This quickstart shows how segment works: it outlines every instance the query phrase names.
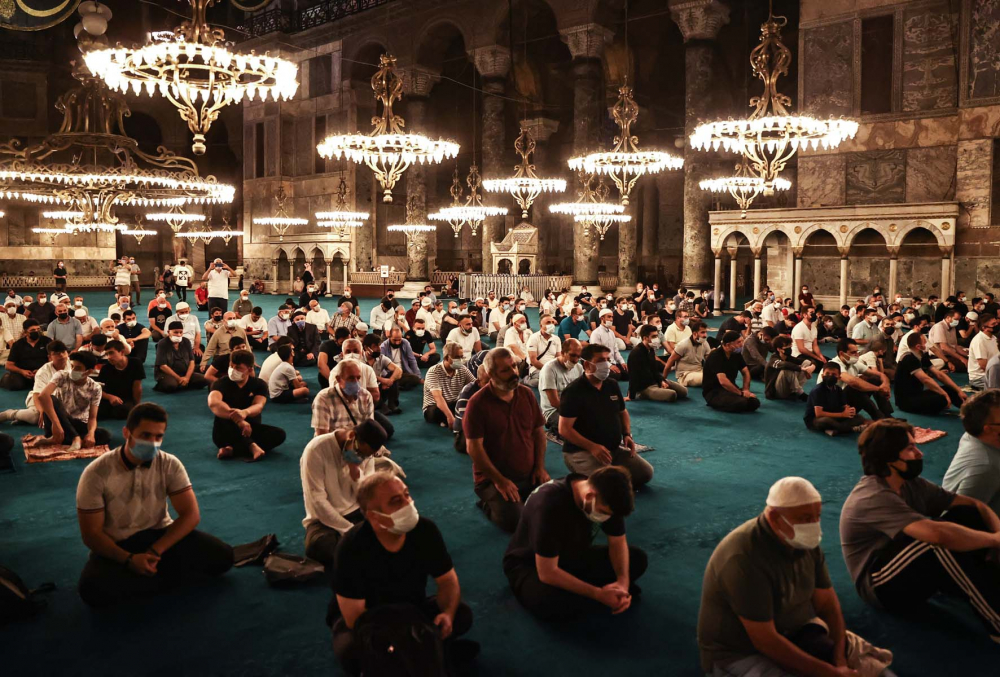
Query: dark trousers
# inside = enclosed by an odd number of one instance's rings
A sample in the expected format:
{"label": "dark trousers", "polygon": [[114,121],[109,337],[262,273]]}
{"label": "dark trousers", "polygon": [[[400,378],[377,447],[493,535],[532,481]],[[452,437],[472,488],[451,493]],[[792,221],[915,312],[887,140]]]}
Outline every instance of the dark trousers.
{"label": "dark trousers", "polygon": [[208,297],[207,309],[210,316],[214,308],[219,307],[224,313],[229,310],[227,299],[219,297]]}
{"label": "dark trousers", "polygon": [[188,287],[186,286],[176,285],[175,287],[179,300],[186,301]]}
{"label": "dark trousers", "polygon": [[864,411],[873,421],[892,416],[894,410],[888,396],[882,393],[874,392],[867,392],[848,387],[844,391],[848,405],[853,407],[859,412]]}
{"label": "dark trousers", "polygon": [[19,374],[7,371],[0,379],[0,388],[13,391],[27,390],[33,388],[33,379],[28,379]]}
{"label": "dark trousers", "polygon": [[851,433],[855,427],[863,424],[865,420],[863,417],[857,415],[851,418],[837,418],[825,416],[814,418],[807,426],[809,429],[820,432],[831,430],[837,433]]}
{"label": "dark trousers", "polygon": [[717,388],[709,392],[703,392],[703,396],[706,401],[707,405],[714,409],[729,413],[747,413],[756,411],[760,406],[760,400],[756,398],[750,398],[735,394],[723,388]]}
{"label": "dark trousers", "polygon": [[418,374],[413,374],[404,372],[401,377],[397,382],[398,387],[400,390],[407,391],[422,385],[421,380],[421,376]]}
{"label": "dark trousers", "polygon": [[493,483],[488,481],[475,486],[474,490],[479,499],[476,504],[484,513],[490,521],[508,533],[513,533],[517,526],[523,507],[524,502],[537,486],[530,479],[515,482],[520,496],[521,501],[507,501],[496,488]]}
{"label": "dark trousers", "polygon": [[[987,560],[988,550],[957,552],[916,540],[901,531],[874,559],[869,576],[876,597],[883,606],[891,611],[904,613],[922,605],[928,598],[939,592],[967,600],[979,616],[991,636],[1000,636],[1000,564]],[[975,530],[986,531],[986,526],[977,509],[971,506],[957,506],[949,510],[940,520],[955,523]]]}
{"label": "dark trousers", "polygon": [[[199,578],[220,576],[231,568],[233,561],[232,548],[217,538],[201,531],[194,530],[161,555],[156,576],[148,577],[137,574],[121,564],[92,553],[82,572],[78,586],[79,593],[84,602],[93,607],[109,606],[129,600],[153,596],[186,581]],[[130,553],[144,553],[165,533],[167,529],[150,529],[139,532],[116,544]]]}
{"label": "dark trousers", "polygon": [[429,368],[440,362],[441,358],[441,352],[435,352],[427,357],[426,361],[421,361],[417,355],[417,361],[418,367],[423,368]]}
{"label": "dark trousers", "polygon": [[149,339],[144,339],[136,342],[129,356],[136,359],[141,363],[145,363],[148,353]]}
{"label": "dark trousers", "polygon": [[182,390],[195,390],[203,388],[210,384],[204,376],[196,370],[192,375],[187,386],[182,387],[177,379],[172,376],[164,375],[157,379],[154,390],[164,393],[173,393]]}
{"label": "dark trousers", "polygon": [[247,340],[248,345],[250,346],[252,350],[264,350],[266,351],[268,347],[268,343],[267,339],[256,338],[248,335]]}
{"label": "dark trousers", "polygon": [[307,367],[315,366],[316,364],[315,352],[312,359],[307,358],[308,353],[303,349],[296,349],[293,360],[294,366],[298,367],[302,366]]}
{"label": "dark trousers", "polygon": [[755,380],[763,382],[765,374],[765,365],[755,365],[753,366],[749,366],[749,370],[752,380]]}
{"label": "dark trousers", "polygon": [[[516,598],[527,610],[541,620],[558,621],[566,620],[601,609],[608,609],[596,601],[544,583],[539,580],[536,567],[531,563],[513,567],[505,572]],[[594,546],[574,556],[560,556],[558,565],[561,569],[590,584],[601,587],[615,581],[617,577],[612,566],[608,546]],[[629,582],[633,584],[644,574],[648,564],[647,554],[638,547],[629,546]]]}
{"label": "dark trousers", "polygon": [[[347,626],[343,618],[337,618],[332,628],[333,642],[333,648],[345,671],[350,675],[360,675],[360,648],[355,641],[354,631]],[[459,602],[452,625],[452,633],[445,642],[445,651],[447,656],[449,642],[467,633],[471,627],[473,619],[471,608],[463,602]],[[430,624],[440,612],[435,596],[430,596],[419,607],[422,614]]]}
{"label": "dark trousers", "polygon": [[[436,404],[422,410],[426,422],[437,425],[444,424],[446,427],[448,423],[447,418]],[[456,403],[448,403],[449,408],[454,414]]]}
{"label": "dark trousers", "polygon": [[896,391],[896,404],[901,410],[909,413],[931,415],[937,414],[947,409],[950,405],[961,406],[961,401],[956,393],[949,393],[950,399],[930,390],[925,390],[916,394],[908,394],[903,398],[898,397],[900,392]]}
{"label": "dark trousers", "polygon": [[399,403],[399,381],[393,383],[387,388],[383,388],[380,384],[380,398],[376,408],[383,411],[387,411],[398,407]]}
{"label": "dark trousers", "polygon": [[[323,564],[328,573],[332,575],[334,565],[336,548],[341,539],[341,534],[336,530],[326,526],[319,522],[313,522],[306,528],[305,541],[305,555]],[[359,509],[342,516],[353,524],[358,524],[365,518]]]}
{"label": "dark trousers", "polygon": [[216,417],[214,423],[212,434],[213,443],[217,448],[232,447],[234,455],[251,456],[250,446],[255,443],[267,453],[280,445],[286,440],[286,431],[281,428],[260,423],[251,424],[252,430],[251,435],[247,437],[243,436],[236,424],[229,420]]}
{"label": "dark trousers", "polygon": [[373,412],[373,419],[383,427],[389,439],[393,437],[395,429],[394,426],[386,415],[377,410]]}
{"label": "dark trousers", "polygon": [[99,419],[108,419],[125,420],[131,410],[135,405],[135,401],[123,400],[121,404],[117,405],[113,405],[107,400],[102,399],[99,406],[98,415]]}
{"label": "dark trousers", "polygon": [[[87,433],[88,427],[87,422],[70,417],[59,399],[53,398],[53,409],[64,434],[63,444],[70,445],[77,436],[83,438]],[[110,440],[110,432],[99,427],[94,430],[95,446],[107,445]],[[52,433],[52,422],[48,415],[43,412],[43,423],[46,436],[50,437]]]}

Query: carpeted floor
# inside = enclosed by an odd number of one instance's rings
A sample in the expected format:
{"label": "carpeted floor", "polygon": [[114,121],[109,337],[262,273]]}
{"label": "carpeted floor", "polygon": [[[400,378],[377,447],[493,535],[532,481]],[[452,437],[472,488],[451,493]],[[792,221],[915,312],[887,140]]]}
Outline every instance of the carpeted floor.
{"label": "carpeted floor", "polygon": [[[824,548],[849,627],[874,643],[894,650],[899,675],[990,674],[997,652],[972,613],[962,603],[936,602],[928,613],[899,619],[864,606],[854,591],[840,553],[837,527],[840,507],[861,472],[854,438],[833,439],[804,429],[801,404],[765,402],[756,415],[726,416],[707,408],[696,388],[692,400],[674,405],[629,403],[636,440],[656,448],[645,457],[656,467],[656,476],[637,498],[636,512],[628,521],[629,541],[650,553],[650,568],[641,582],[644,596],[626,615],[586,617],[563,626],[544,626],[531,619],[513,599],[500,568],[507,537],[484,520],[474,505],[469,458],[455,454],[449,433],[422,422],[419,391],[404,393],[390,449],[408,474],[408,483],[421,514],[434,519],[442,529],[476,620],[469,636],[482,644],[479,675],[699,675],[695,630],[704,567],[713,547],[728,531],[761,511],[769,484],[786,474],[808,477],[824,495]],[[217,586],[185,591],[145,604],[96,613],[83,605],[74,588],[87,554],[79,535],[73,497],[85,461],[24,465],[20,443],[14,448],[18,473],[0,476],[0,563],[20,573],[30,586],[53,580],[58,590],[48,595],[49,607],[38,619],[2,629],[3,672],[62,675],[109,673],[223,675],[338,674],[323,617],[331,593],[322,586],[288,590],[269,589],[258,567],[233,570]],[[304,529],[298,459],[311,434],[309,405],[267,405],[263,420],[286,427],[289,440],[262,463],[219,462],[210,441],[211,418],[204,391],[170,396],[151,391],[152,350],[147,361],[146,398],[164,404],[172,416],[163,448],[182,459],[191,477],[202,512],[201,528],[237,545],[275,532],[285,550],[302,553]],[[913,423],[949,431],[948,437],[925,446],[925,476],[940,482],[962,431],[958,417],[910,418]],[[86,302],[96,315],[112,301],[110,293],[86,292]],[[551,444],[547,466],[553,477],[567,474],[559,450]],[[25,394],[0,391],[0,408],[20,406]],[[255,297],[270,318],[283,297]],[[4,426],[3,431],[20,438],[29,428]],[[304,373],[315,392],[315,368]],[[121,442],[120,427],[114,428],[114,445]],[[362,303],[366,320],[373,300]]]}

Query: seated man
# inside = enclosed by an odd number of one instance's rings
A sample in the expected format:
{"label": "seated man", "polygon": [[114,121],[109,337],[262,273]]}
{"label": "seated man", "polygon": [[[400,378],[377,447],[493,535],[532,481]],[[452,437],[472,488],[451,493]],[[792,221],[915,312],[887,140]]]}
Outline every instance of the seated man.
{"label": "seated man", "polygon": [[[376,400],[376,408],[389,415],[395,415],[403,412],[399,407],[399,388],[398,383],[403,373],[402,369],[381,353],[380,347],[382,342],[377,335],[366,336],[361,342],[363,350],[363,362],[371,368],[378,390],[378,396]],[[383,336],[389,336],[390,330],[383,332]]]}
{"label": "seated man", "polygon": [[148,352],[149,341],[152,335],[149,329],[139,323],[134,311],[130,310],[125,312],[122,322],[116,328],[119,335],[117,340],[123,341],[127,354],[141,363],[145,362]]}
{"label": "seated man", "polygon": [[253,304],[249,299],[249,291],[244,289],[240,291],[238,299],[233,304],[232,311],[236,313],[237,318],[241,320],[252,312]]}
{"label": "seated man", "polygon": [[556,321],[551,315],[543,315],[540,319],[540,330],[532,335],[528,340],[526,346],[528,363],[529,363],[528,375],[524,378],[523,383],[532,388],[538,385],[541,371],[545,364],[557,358],[560,353],[561,341],[556,334]]}
{"label": "seated man", "polygon": [[408,343],[419,367],[428,368],[439,362],[441,357],[434,342],[434,337],[425,327],[425,320],[418,316],[414,322],[410,330],[405,333],[404,338]]}
{"label": "seated man", "polygon": [[708,326],[699,320],[695,320],[690,326],[692,332],[691,336],[678,342],[663,368],[663,379],[667,379],[670,372],[676,368],[677,374],[677,383],[686,388],[702,386],[704,362],[711,350],[708,341]]}
{"label": "seated man", "polygon": [[[774,339],[772,345],[775,354],[773,358],[769,360],[764,374],[765,390],[765,397],[769,399],[798,400],[805,401],[807,397],[802,386],[808,381],[815,369],[815,365],[809,360],[791,357],[792,338],[783,335]],[[746,353],[745,349],[741,355]]]}
{"label": "seated man", "polygon": [[292,313],[292,324],[288,327],[287,335],[292,345],[294,353],[294,366],[315,366],[319,347],[319,334],[315,326],[308,324],[305,320],[305,312],[298,310]]}
{"label": "seated man", "polygon": [[[332,385],[320,391],[313,400],[311,426],[316,437],[340,428],[350,428],[370,419],[379,423],[385,431],[388,438],[393,436],[394,428],[387,417],[374,409],[374,398],[371,389],[365,387],[363,374],[369,367],[355,358],[339,361],[331,373],[333,380]],[[379,392],[376,386],[375,393]]]}
{"label": "seated man", "polygon": [[[389,472],[377,472],[362,479],[357,490],[357,501],[365,519],[346,533],[338,547],[334,575],[335,603],[331,603],[328,621],[332,621],[333,648],[347,674],[358,675],[360,670],[360,647],[354,636],[359,623],[374,622],[379,607],[385,605],[408,605],[414,607],[427,622],[437,626],[447,654],[452,651],[450,640],[466,633],[472,625],[472,610],[462,602],[459,580],[439,529],[431,520],[420,517],[406,486],[397,476]],[[427,578],[435,579],[437,596],[426,597]]]}
{"label": "seated man", "polygon": [[[91,552],[77,587],[84,603],[94,607],[107,606],[163,592],[196,576],[211,577],[220,576],[229,570],[233,562],[232,548],[209,534],[194,530],[200,520],[198,504],[185,468],[175,456],[160,450],[167,424],[167,411],[153,403],[142,403],[132,410],[123,431],[125,444],[93,460],[84,470],[77,488],[77,511],[82,539]],[[178,519],[172,520],[167,507],[167,497]]]}
{"label": "seated man", "polygon": [[[229,353],[216,356],[206,371],[204,375],[209,384],[213,383],[217,380],[226,376],[229,368],[231,354],[240,350],[250,351],[250,348],[245,339],[235,335],[229,342]],[[264,381],[263,376],[259,377]]]}
{"label": "seated man", "polygon": [[752,332],[745,338],[741,354],[751,374],[751,378],[760,381],[764,381],[766,368],[768,364],[768,353],[772,351],[773,341],[779,335],[777,330],[769,326],[765,326],[756,332]]}
{"label": "seated man", "polygon": [[39,439],[34,436],[28,437],[39,446],[69,445],[71,450],[87,449],[108,444],[111,435],[108,431],[97,427],[102,388],[92,378],[97,359],[91,354],[83,351],[69,354],[70,370],[55,373],[45,388],[39,393],[38,402],[46,437]]}
{"label": "seated man", "polygon": [[275,351],[275,343],[279,338],[287,336],[291,323],[291,309],[287,305],[279,306],[276,316],[270,319],[267,326],[268,351]]}
{"label": "seated man", "polygon": [[546,428],[553,432],[557,432],[559,428],[559,411],[561,403],[561,394],[568,385],[583,375],[583,368],[580,362],[582,351],[582,343],[576,339],[568,339],[562,342],[562,346],[556,359],[546,363],[540,371],[538,387],[540,395],[542,415],[545,419]]}
{"label": "seated man", "polygon": [[174,320],[168,326],[168,337],[157,344],[154,368],[155,390],[165,393],[171,393],[185,389],[203,389],[208,383],[204,376],[195,370],[195,357],[192,345],[184,335],[184,323]]}
{"label": "seated man", "polygon": [[668,354],[672,354],[678,344],[690,337],[694,331],[690,325],[692,324],[687,311],[681,310],[675,313],[674,320],[665,328],[663,336],[663,345]]}
{"label": "seated man", "polygon": [[615,464],[626,468],[635,487],[642,487],[653,478],[653,467],[637,454],[631,432],[631,421],[617,382],[608,378],[610,374],[609,351],[605,346],[590,344],[581,351],[584,368],[584,374],[568,385],[561,395],[558,433],[564,440],[563,455],[564,463],[571,472],[589,476],[601,467]]}
{"label": "seated man", "polygon": [[844,390],[839,387],[838,382],[841,377],[841,369],[838,363],[829,360],[823,367],[821,373],[821,382],[815,386],[808,396],[804,420],[807,429],[824,432],[831,437],[839,433],[861,432],[870,421],[858,416],[855,408],[848,405]]}
{"label": "seated man", "polygon": [[0,380],[0,388],[14,391],[31,389],[34,382],[36,371],[48,362],[47,344],[52,340],[43,335],[42,328],[36,320],[29,319],[24,321],[22,337],[14,342],[11,346],[5,366],[6,372]]}
{"label": "seated man", "polygon": [[656,401],[674,402],[678,399],[686,399],[689,394],[686,387],[666,379],[663,374],[663,365],[656,357],[654,344],[659,334],[659,328],[647,324],[641,326],[639,330],[640,343],[632,349],[628,360],[629,394],[630,399],[648,399]]}
{"label": "seated man", "polygon": [[51,340],[58,340],[65,344],[72,352],[77,350],[83,345],[83,328],[80,322],[70,314],[69,307],[64,303],[58,303],[56,307],[56,318],[48,326],[46,334]]}
{"label": "seated man", "polygon": [[263,317],[263,311],[261,307],[255,306],[251,311],[249,315],[243,317],[240,321],[246,335],[247,340],[252,350],[266,350],[268,346],[268,323]]}
{"label": "seated man", "polygon": [[[589,340],[591,332],[588,324],[584,319],[584,310],[578,306],[574,306],[568,315],[563,318],[558,327],[558,334],[560,339],[563,340],[570,338],[581,340],[585,343]],[[581,334],[586,334],[585,339],[580,339]]]}
{"label": "seated man", "polygon": [[525,501],[536,488],[550,479],[545,467],[546,439],[542,414],[532,389],[520,384],[513,358],[507,348],[495,348],[488,353],[483,365],[489,377],[489,383],[470,398],[462,421],[467,451],[473,462],[474,490],[478,498],[477,505],[496,526],[511,534],[515,529]]}
{"label": "seated man", "polygon": [[359,316],[353,301],[349,301],[345,299],[338,304],[339,312],[335,313],[333,317],[328,320],[328,327],[331,333],[342,327],[346,328],[349,333],[353,331],[360,320]]}
{"label": "seated man", "polygon": [[209,408],[215,416],[212,434],[213,443],[218,449],[217,458],[224,459],[239,455],[250,461],[256,461],[264,457],[266,453],[285,442],[286,434],[282,428],[263,424],[261,416],[267,397],[267,387],[261,379],[253,376],[254,357],[251,351],[240,351],[231,355],[227,376],[213,383],[208,398]]}
{"label": "seated man", "polygon": [[613,323],[613,312],[609,309],[602,309],[599,314],[600,324],[591,332],[590,343],[607,347],[609,352],[608,359],[611,370],[611,377],[619,381],[628,381],[629,373],[624,359],[617,348],[617,340],[612,329]]}
{"label": "seated man", "polygon": [[[321,307],[318,300],[314,299],[309,301],[309,309],[306,313],[305,319],[307,323],[314,326],[321,338],[326,339],[327,325],[331,322],[328,312]],[[349,313],[352,317],[357,318],[353,314]]]}
{"label": "seated man", "polygon": [[37,398],[41,392],[48,384],[54,374],[60,371],[67,371],[69,367],[68,351],[65,345],[58,341],[50,341],[46,347],[48,362],[37,370],[32,388],[25,400],[25,409],[10,409],[0,412],[0,422],[25,423],[33,426],[40,427],[40,405]]}
{"label": "seated man", "polygon": [[[503,568],[515,596],[526,609],[541,620],[557,621],[570,620],[605,607],[615,614],[626,611],[639,591],[636,582],[646,570],[648,560],[644,551],[627,543],[624,520],[634,509],[633,489],[628,471],[618,466],[604,466],[587,477],[573,473],[562,479],[551,481],[538,488],[524,507],[519,523],[503,558]],[[608,546],[597,546],[592,543],[598,529],[607,536]]]}
{"label": "seated man", "polygon": [[976,394],[967,399],[961,409],[962,422],[965,432],[960,440],[957,450],[944,477],[942,485],[946,490],[982,501],[1000,516],[1000,389],[991,389]]}
{"label": "seated man", "polygon": [[[704,362],[702,389],[707,405],[718,410],[729,413],[755,412],[761,403],[750,390],[750,373],[740,353],[742,349],[742,335],[736,331],[727,331],[722,338],[721,345],[709,353]],[[742,390],[736,387],[736,376],[742,374]]]}
{"label": "seated man", "polygon": [[157,298],[154,305],[150,308],[147,315],[149,328],[153,342],[157,343],[165,337],[167,332],[166,326],[173,314],[170,304],[164,299]]}
{"label": "seated man", "polygon": [[428,422],[452,429],[455,422],[454,411],[458,397],[464,386],[476,379],[464,365],[462,344],[451,342],[445,344],[443,351],[444,357],[442,362],[430,368],[425,374],[422,403],[424,419]]}
{"label": "seated man", "polygon": [[[845,392],[848,404],[858,410],[866,412],[873,421],[893,415],[894,411],[889,398],[890,384],[888,376],[877,369],[870,368],[859,355],[859,349],[855,340],[849,337],[838,341],[838,355],[830,361],[840,364],[841,371],[838,384]],[[869,344],[869,352],[876,352],[881,349],[881,341],[877,340]]]}
{"label": "seated man", "polygon": [[966,399],[966,395],[944,372],[932,367],[925,348],[925,336],[915,333],[906,340],[910,351],[897,365],[895,376],[895,395],[896,405],[905,412],[924,414],[935,414],[948,410],[953,404],[959,408]]}
{"label": "seated man", "polygon": [[821,495],[808,480],[798,477],[784,477],[771,486],[764,511],[732,531],[721,540],[709,560],[704,577],[698,623],[698,639],[703,673],[716,677],[816,675],[858,675],[847,667],[845,624],[820,543]]}
{"label": "seated man", "polygon": [[999,354],[996,332],[998,322],[998,318],[992,315],[983,313],[978,320],[981,331],[972,338],[969,348],[968,361],[969,385],[973,390],[982,391],[985,387],[985,371],[988,361]]}
{"label": "seated man", "polygon": [[423,381],[419,367],[413,351],[408,341],[404,339],[402,330],[398,327],[393,327],[388,331],[388,336],[380,345],[380,353],[391,361],[402,372],[397,382],[399,389],[404,391],[422,385]]}
{"label": "seated man", "polygon": [[[455,419],[452,425],[452,431],[455,435],[454,449],[459,453],[468,454],[464,430],[464,416],[470,399],[480,390],[488,385],[490,380],[489,374],[482,362],[477,367],[467,366],[471,373],[475,368],[476,380],[463,387],[456,402],[454,414]],[[488,355],[490,351],[482,351]]]}
{"label": "seated man", "polygon": [[201,326],[197,317],[193,315],[188,304],[184,302],[178,302],[175,310],[175,314],[168,319],[166,326],[169,334],[169,329],[173,323],[178,322],[182,324],[183,332],[182,336],[191,344],[192,353],[194,358],[200,358],[204,347],[202,340]]}
{"label": "seated man", "polygon": [[302,522],[305,531],[305,555],[323,564],[329,574],[333,574],[336,548],[342,537],[354,526],[364,520],[356,498],[358,482],[366,475],[374,472],[374,463],[368,463],[382,448],[387,438],[385,431],[374,420],[365,420],[352,427],[342,428],[313,438],[306,446],[300,459],[300,471],[306,515]]}
{"label": "seated man", "polygon": [[963,314],[959,311],[951,307],[946,309],[942,319],[933,324],[927,337],[927,349],[933,357],[941,360],[948,371],[957,372],[966,372],[968,367],[968,351],[959,345],[957,330]]}
{"label": "seated man", "polygon": [[317,357],[318,379],[321,388],[329,387],[329,379],[330,373],[335,365],[337,360],[341,354],[343,344],[351,337],[351,331],[345,327],[339,327],[331,331],[331,338],[321,343]]}
{"label": "seated man", "polygon": [[124,344],[120,341],[111,341],[106,345],[105,352],[108,363],[102,368],[97,380],[102,386],[102,393],[98,414],[101,419],[114,419],[125,420],[133,407],[142,401],[142,382],[145,377],[145,371],[142,363],[126,354]]}
{"label": "seated man", "polygon": [[[231,339],[237,337],[246,339],[245,331],[240,325],[235,312],[230,311],[222,314],[222,325],[213,332],[204,353],[201,358],[199,369],[202,373],[206,372],[215,357],[228,354],[230,350]],[[215,308],[217,315],[220,309]]]}
{"label": "seated man", "polygon": [[473,319],[469,316],[461,317],[457,327],[451,330],[446,339],[446,343],[458,343],[463,349],[463,354],[471,354],[482,350],[482,344],[478,330],[473,325]]}
{"label": "seated man", "polygon": [[1000,637],[1000,567],[993,558],[1000,544],[1000,517],[978,499],[954,494],[920,477],[924,456],[915,444],[912,425],[890,417],[873,423],[860,437],[858,442],[864,474],[844,503],[840,518],[840,532],[843,555],[849,572],[863,601],[892,612],[909,612],[939,592],[965,599],[981,617],[990,638]]}
{"label": "seated man", "polygon": [[269,397],[271,401],[279,404],[304,402],[309,400],[310,394],[308,387],[293,365],[293,354],[291,345],[286,344],[279,347],[276,353],[281,361],[272,372],[267,383]]}

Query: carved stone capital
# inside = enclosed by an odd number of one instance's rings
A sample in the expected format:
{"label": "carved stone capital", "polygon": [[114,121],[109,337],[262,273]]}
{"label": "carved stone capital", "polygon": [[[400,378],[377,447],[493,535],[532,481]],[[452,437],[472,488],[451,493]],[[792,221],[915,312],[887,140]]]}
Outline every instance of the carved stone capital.
{"label": "carved stone capital", "polygon": [[850,246],[838,246],[838,251],[840,254],[841,258],[845,259],[849,258]]}
{"label": "carved stone capital", "polygon": [[738,256],[738,247],[727,247],[726,250],[729,255],[731,260],[736,260]]}
{"label": "carved stone capital", "polygon": [[803,258],[804,247],[793,247],[792,250],[794,258],[799,259]]}
{"label": "carved stone capital", "polygon": [[497,44],[473,49],[470,54],[477,70],[483,78],[492,78],[496,79],[505,78],[511,66],[511,55],[508,48]]}
{"label": "carved stone capital", "polygon": [[751,251],[755,259],[760,259],[762,255],[763,249],[762,247],[751,247]]}
{"label": "carved stone capital", "polygon": [[610,42],[613,37],[613,31],[599,24],[592,23],[565,29],[560,29],[561,40],[566,43],[574,59],[598,59],[603,56],[605,45]]}
{"label": "carved stone capital", "polygon": [[899,246],[886,246],[891,259],[898,259],[900,248]]}
{"label": "carved stone capital", "polygon": [[671,16],[680,29],[685,42],[693,40],[714,40],[718,35],[720,28],[729,22],[729,7],[718,0],[670,0],[669,5]]}
{"label": "carved stone capital", "polygon": [[559,124],[558,120],[538,117],[530,119],[521,120],[520,125],[522,129],[526,129],[531,135],[534,140],[539,143],[545,142],[558,130]]}
{"label": "carved stone capital", "polygon": [[943,258],[948,258],[952,255],[953,247],[951,246],[939,246]]}
{"label": "carved stone capital", "polygon": [[441,79],[441,74],[423,66],[412,66],[403,69],[402,78],[404,92],[407,96],[416,97],[428,97],[432,89]]}

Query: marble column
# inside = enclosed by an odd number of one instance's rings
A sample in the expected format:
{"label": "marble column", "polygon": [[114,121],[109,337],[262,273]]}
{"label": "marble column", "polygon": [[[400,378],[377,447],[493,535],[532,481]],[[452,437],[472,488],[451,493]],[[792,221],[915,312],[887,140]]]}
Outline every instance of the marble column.
{"label": "marble column", "polygon": [[[378,212],[377,206],[381,201],[381,192],[376,190],[378,183],[373,173],[367,166],[344,163],[348,168],[347,180],[353,187],[354,209],[361,212],[370,211],[370,217],[358,228],[352,228],[352,244],[351,257],[356,271],[371,271],[375,263],[376,239]],[[372,96],[370,85],[366,89],[360,82],[344,88],[344,93],[354,101],[353,111],[354,117],[353,124],[349,121],[348,128],[367,130],[374,112]],[[345,261],[345,267],[350,264]]]}
{"label": "marble column", "polygon": [[[562,202],[565,194],[553,193],[543,193],[534,201],[530,215],[530,223],[538,229],[538,254],[534,273],[544,272],[549,252],[559,250],[559,241],[558,224],[548,211],[549,202]],[[537,144],[532,160],[538,174],[543,177],[563,174],[559,169],[553,171],[549,164],[550,148],[548,141],[559,128],[558,120],[541,117],[520,120],[520,127],[527,129]]]}
{"label": "marble column", "polygon": [[[669,0],[671,16],[680,29],[685,43],[685,137],[689,136],[697,125],[710,117],[712,112],[709,108],[713,86],[714,41],[720,29],[729,19],[729,8],[718,0]],[[709,177],[711,166],[708,154],[686,145],[684,155],[684,222],[682,284],[690,289],[704,289],[709,283],[711,254],[708,215],[710,194],[700,189],[699,182]]]}
{"label": "marble column", "polygon": [[722,287],[722,265],[721,250],[715,253],[714,264],[713,306],[714,308],[713,313],[716,317],[722,315],[720,300],[720,291]]}
{"label": "marble column", "polygon": [[736,310],[737,276],[737,260],[738,250],[729,249],[730,263],[730,274],[729,297],[729,310]]}
{"label": "marble column", "polygon": [[756,298],[761,289],[761,255],[762,251],[759,249],[753,249],[754,261],[754,269],[753,292],[753,298]]}
{"label": "marble column", "polygon": [[[416,130],[433,138],[434,134],[428,130],[428,97],[433,87],[440,79],[440,75],[422,67],[410,67],[405,69],[403,78],[406,130]],[[414,162],[406,171],[407,211],[412,223],[428,224],[426,199],[428,166],[419,162]],[[407,280],[425,281],[429,279],[428,262],[428,239],[437,235],[435,233],[413,233],[407,243]]]}
{"label": "marble column", "polygon": [[658,191],[654,189],[652,182],[643,190],[642,219],[642,236],[640,256],[642,265],[648,270],[651,264],[655,273],[655,265],[659,224],[659,218]]}
{"label": "marble column", "polygon": [[[802,248],[793,248],[793,255],[794,259],[793,268],[793,284],[791,296],[797,299],[799,291],[803,283],[802,280],[803,252]],[[816,292],[815,288],[813,291]]]}
{"label": "marble column", "polygon": [[[592,23],[560,30],[561,39],[566,43],[573,58],[571,67],[574,93],[574,122],[573,155],[577,156],[598,150],[604,103],[602,83],[603,70],[602,59],[605,45],[614,34],[602,25]],[[597,284],[598,238],[582,223],[574,223],[573,262],[573,280],[575,284]],[[632,247],[630,267],[635,267],[635,241],[633,224],[631,242]],[[619,267],[619,286],[624,286],[621,261]],[[621,253],[622,230],[620,230],[619,249]]]}
{"label": "marble column", "polygon": [[631,221],[619,223],[618,272],[618,285],[617,289],[620,294],[633,293],[638,279],[638,249],[637,222],[641,209],[641,205],[631,201],[625,212],[632,216]]}
{"label": "marble column", "polygon": [[939,296],[943,299],[953,292],[953,288],[951,279],[952,273],[951,267],[952,261],[951,262],[952,247],[940,247],[943,256],[942,261],[941,286]]}
{"label": "marble column", "polygon": [[332,295],[332,268],[333,258],[326,262],[326,283],[327,295]]}
{"label": "marble column", "polygon": [[840,247],[839,250],[841,255],[840,264],[840,306],[846,305],[849,289],[849,256],[848,258],[849,247]]}
{"label": "marble column", "polygon": [[278,259],[275,257],[272,261],[272,293],[276,294],[279,293],[280,287],[278,276]]}
{"label": "marble column", "polygon": [[889,266],[889,272],[888,295],[886,298],[890,299],[894,299],[898,286],[898,261],[899,247],[888,247],[890,257]]}
{"label": "marble column", "polygon": [[[482,159],[481,175],[484,179],[510,176],[513,163],[513,148],[506,148],[504,129],[504,99],[500,98],[505,94],[507,76],[511,62],[511,55],[506,47],[491,45],[474,49],[469,53],[481,78],[483,110],[481,124],[481,137]],[[491,243],[496,242],[504,217],[486,217],[480,228],[482,247],[482,271],[491,273]],[[499,195],[499,203],[513,207],[513,200]]]}

